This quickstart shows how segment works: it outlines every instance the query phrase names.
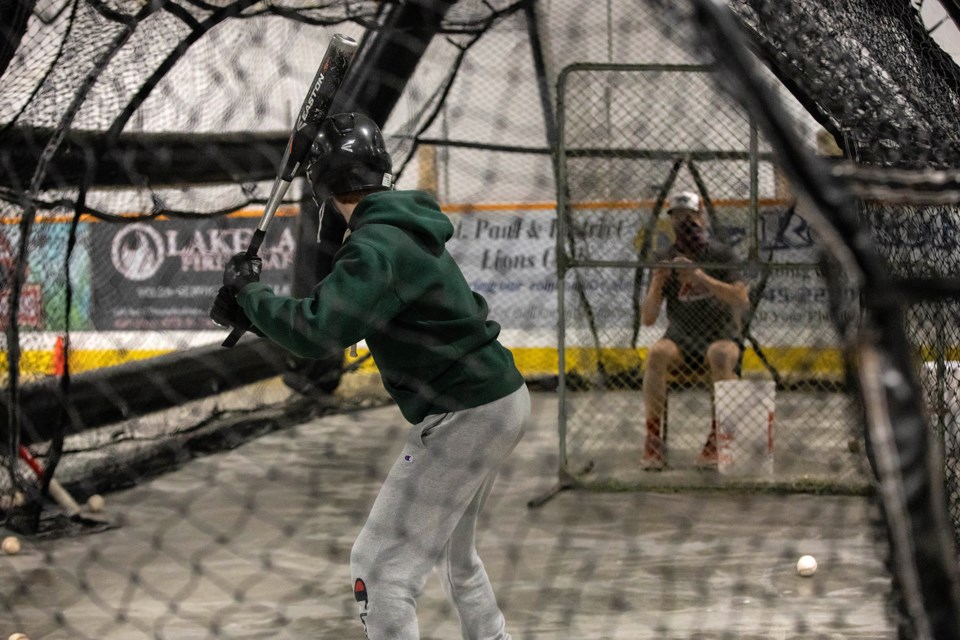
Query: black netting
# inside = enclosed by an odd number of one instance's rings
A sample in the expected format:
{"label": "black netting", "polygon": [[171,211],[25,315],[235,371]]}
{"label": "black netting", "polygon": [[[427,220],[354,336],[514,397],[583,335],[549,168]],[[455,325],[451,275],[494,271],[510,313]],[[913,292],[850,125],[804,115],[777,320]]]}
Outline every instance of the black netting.
{"label": "black netting", "polygon": [[[400,188],[429,191],[455,228],[447,247],[473,290],[483,295],[533,396],[533,418],[478,521],[484,559],[513,638],[594,638],[910,636],[919,588],[892,562],[870,496],[878,487],[858,411],[864,390],[851,383],[849,349],[864,309],[862,281],[825,260],[811,207],[785,172],[784,143],[720,83],[695,10],[705,2],[534,0],[252,2],[133,2],[0,0],[0,383],[0,511],[4,533],[20,537],[23,552],[0,559],[0,633],[26,632],[29,637],[351,637],[362,633],[350,571],[351,547],[410,428],[383,390],[367,345],[320,360],[298,358],[249,333],[231,350],[208,316],[227,258],[247,247],[266,204],[295,118],[327,44],[338,33],[361,43],[335,107],[369,113],[382,127]],[[849,177],[865,169],[957,169],[958,66],[937,42],[953,21],[931,28],[930,1],[734,0],[728,3],[801,143]],[[720,393],[705,368],[670,373],[662,415],[668,465],[644,469],[652,352],[668,327],[664,314],[646,323],[641,302],[676,235],[666,209],[680,190],[698,194],[713,238],[731,248],[719,265],[707,258],[676,268],[680,290],[694,270],[744,285],[730,378]],[[859,209],[893,275],[920,279],[957,277],[957,198],[931,180],[938,204],[903,204],[882,173]],[[936,442],[943,445],[952,526],[960,522],[957,309],[951,298],[929,298],[906,307],[906,328]],[[331,270],[330,226],[319,229],[311,187],[298,176],[273,219],[261,251],[265,281],[281,294],[304,297]],[[422,638],[456,638],[469,611],[454,612],[432,581],[419,601]],[[706,448],[732,418],[754,429],[737,475]],[[796,575],[797,558],[814,553],[823,567],[813,580]],[[424,507],[421,495],[401,499],[408,514]],[[571,487],[599,490],[553,496]]]}
{"label": "black netting", "polygon": [[[829,7],[818,3],[738,2],[733,5],[753,34],[764,57],[779,78],[794,89],[810,112],[831,131],[848,156],[864,166],[927,169],[957,168],[960,162],[956,154],[957,125],[955,117],[960,69],[929,33],[920,16],[923,3],[893,2],[851,2]],[[957,276],[957,229],[960,213],[955,206],[917,206],[867,201],[863,214],[873,228],[877,242],[893,273],[901,277],[953,277]],[[958,335],[950,318],[956,314],[954,302],[931,302],[910,308],[907,320],[934,416],[937,438],[945,448],[951,513],[954,521],[960,523],[960,505],[957,501],[955,378],[953,373]]]}

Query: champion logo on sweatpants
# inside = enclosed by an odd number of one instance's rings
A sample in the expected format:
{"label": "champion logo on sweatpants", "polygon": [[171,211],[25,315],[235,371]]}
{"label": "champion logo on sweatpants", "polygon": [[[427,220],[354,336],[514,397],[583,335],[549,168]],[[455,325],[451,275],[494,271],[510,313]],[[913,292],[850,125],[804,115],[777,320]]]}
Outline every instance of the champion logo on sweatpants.
{"label": "champion logo on sweatpants", "polygon": [[355,582],[354,590],[356,601],[366,603],[368,599],[367,594],[365,583],[362,579],[358,578]]}
{"label": "champion logo on sweatpants", "polygon": [[413,456],[408,454],[407,454],[403,456],[403,460],[408,463],[413,462]]}
{"label": "champion logo on sweatpants", "polygon": [[365,582],[358,577],[355,582],[354,589],[356,601],[360,604],[360,619],[364,629],[365,636],[368,637],[366,620],[368,613],[368,597]]}

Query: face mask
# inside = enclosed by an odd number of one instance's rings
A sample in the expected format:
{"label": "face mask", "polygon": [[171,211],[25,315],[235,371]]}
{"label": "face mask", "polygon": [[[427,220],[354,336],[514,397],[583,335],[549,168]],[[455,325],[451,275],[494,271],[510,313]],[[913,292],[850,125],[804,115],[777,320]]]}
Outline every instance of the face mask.
{"label": "face mask", "polygon": [[676,234],[675,245],[678,251],[687,255],[696,255],[703,251],[707,246],[707,239],[705,229],[693,219],[688,217],[684,219],[676,229]]}

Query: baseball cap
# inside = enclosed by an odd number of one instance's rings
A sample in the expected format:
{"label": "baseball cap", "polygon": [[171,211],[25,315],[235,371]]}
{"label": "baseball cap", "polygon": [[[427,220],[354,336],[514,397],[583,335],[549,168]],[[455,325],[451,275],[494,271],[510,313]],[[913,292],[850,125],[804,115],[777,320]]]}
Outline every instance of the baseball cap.
{"label": "baseball cap", "polygon": [[694,211],[700,211],[700,198],[696,193],[685,191],[677,194],[670,200],[670,206],[667,213],[669,213],[675,210],[682,209]]}

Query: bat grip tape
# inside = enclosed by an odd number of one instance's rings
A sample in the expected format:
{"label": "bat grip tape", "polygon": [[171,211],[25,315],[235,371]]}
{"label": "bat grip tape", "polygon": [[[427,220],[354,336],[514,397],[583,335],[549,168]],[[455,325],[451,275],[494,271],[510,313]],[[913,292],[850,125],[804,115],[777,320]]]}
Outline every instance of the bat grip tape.
{"label": "bat grip tape", "polygon": [[253,235],[246,251],[247,258],[252,258],[257,256],[260,247],[266,235],[266,231],[258,228]]}

